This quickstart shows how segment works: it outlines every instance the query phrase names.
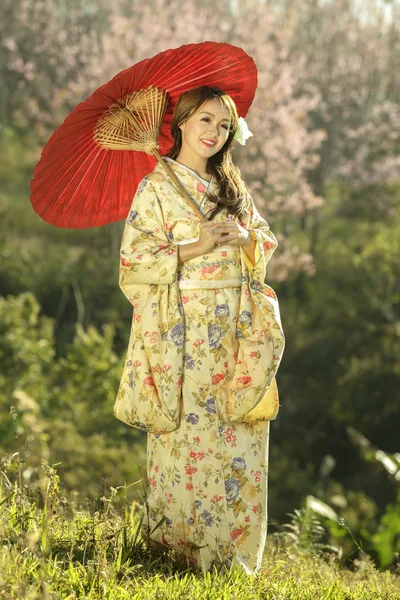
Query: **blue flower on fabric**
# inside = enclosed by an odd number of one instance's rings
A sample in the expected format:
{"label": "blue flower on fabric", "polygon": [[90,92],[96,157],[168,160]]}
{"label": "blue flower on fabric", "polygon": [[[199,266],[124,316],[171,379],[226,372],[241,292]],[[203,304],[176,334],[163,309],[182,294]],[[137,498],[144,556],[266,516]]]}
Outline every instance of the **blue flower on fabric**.
{"label": "blue flower on fabric", "polygon": [[133,375],[133,371],[131,370],[130,369],[128,376],[128,383],[129,387],[133,389],[134,387]]}
{"label": "blue flower on fabric", "polygon": [[179,323],[173,327],[170,332],[170,337],[173,343],[177,346],[182,346],[184,342],[184,325],[181,323]]}
{"label": "blue flower on fabric", "polygon": [[228,304],[221,304],[216,306],[214,312],[215,316],[220,317],[225,316],[229,316],[230,314],[230,312]]}
{"label": "blue flower on fabric", "polygon": [[187,524],[189,525],[193,525],[194,521],[195,520],[191,517],[187,519]]}
{"label": "blue flower on fabric", "polygon": [[185,367],[188,369],[192,370],[195,368],[195,364],[194,360],[190,354],[186,353],[185,352],[183,359],[184,357]]}
{"label": "blue flower on fabric", "polygon": [[213,348],[217,347],[223,334],[222,328],[217,325],[208,325],[208,330],[209,346]]}
{"label": "blue flower on fabric", "polygon": [[233,478],[231,478],[225,481],[225,485],[226,499],[228,503],[232,503],[238,496],[240,492],[241,488],[239,481]]}
{"label": "blue flower on fabric", "polygon": [[215,401],[213,396],[209,397],[211,398],[208,398],[205,404],[205,408],[208,413],[212,414],[216,414],[216,410]]}
{"label": "blue flower on fabric", "polygon": [[214,520],[210,512],[206,510],[204,510],[200,515],[200,516],[204,521],[206,526],[212,526],[212,525],[214,522]]}
{"label": "blue flower on fabric", "polygon": [[252,316],[250,312],[245,310],[243,311],[241,311],[238,318],[239,322],[252,324]]}
{"label": "blue flower on fabric", "polygon": [[168,526],[171,526],[172,524],[172,520],[170,518],[166,518],[165,521]]}
{"label": "blue flower on fabric", "polygon": [[241,457],[235,457],[232,461],[231,465],[232,469],[237,470],[242,469],[246,469],[246,464],[245,460]]}
{"label": "blue flower on fabric", "polygon": [[198,423],[199,419],[199,416],[196,414],[194,413],[190,413],[186,415],[186,422],[194,425]]}
{"label": "blue flower on fabric", "polygon": [[263,285],[257,280],[253,280],[253,281],[250,286],[253,289],[257,291],[262,291],[263,287]]}
{"label": "blue flower on fabric", "polygon": [[199,500],[195,500],[194,504],[196,509],[200,508],[202,504],[203,503]]}
{"label": "blue flower on fabric", "polygon": [[183,304],[182,302],[178,302],[178,310],[181,316],[183,317],[184,315],[184,311]]}
{"label": "blue flower on fabric", "polygon": [[130,224],[137,218],[138,214],[139,213],[135,210],[131,210],[127,218],[127,222]]}
{"label": "blue flower on fabric", "polygon": [[136,193],[138,194],[142,193],[145,188],[147,185],[148,181],[148,177],[147,176],[143,178],[138,187]]}

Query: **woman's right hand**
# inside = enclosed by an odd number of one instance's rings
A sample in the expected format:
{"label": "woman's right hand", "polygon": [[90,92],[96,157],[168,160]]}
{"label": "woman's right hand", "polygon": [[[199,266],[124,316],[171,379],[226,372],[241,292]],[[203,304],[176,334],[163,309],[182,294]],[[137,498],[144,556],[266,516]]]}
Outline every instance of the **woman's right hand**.
{"label": "woman's right hand", "polygon": [[200,223],[200,231],[199,238],[196,243],[202,255],[203,254],[207,253],[218,245],[226,244],[226,239],[229,233],[228,227],[226,222],[204,221]]}
{"label": "woman's right hand", "polygon": [[237,237],[237,232],[231,230],[234,221],[234,217],[228,217],[227,222],[220,222],[204,221],[200,223],[199,239],[195,242],[179,245],[179,262],[185,262],[185,261],[207,253],[219,245],[224,245],[235,240]]}

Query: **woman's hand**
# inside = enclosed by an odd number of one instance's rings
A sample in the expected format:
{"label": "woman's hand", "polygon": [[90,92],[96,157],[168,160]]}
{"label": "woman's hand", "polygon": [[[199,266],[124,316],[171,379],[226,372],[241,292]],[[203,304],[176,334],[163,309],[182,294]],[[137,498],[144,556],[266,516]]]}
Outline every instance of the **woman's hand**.
{"label": "woman's hand", "polygon": [[238,246],[242,245],[246,251],[252,247],[253,239],[247,230],[243,228],[240,224],[235,221],[233,216],[229,216],[227,220],[223,222],[204,221],[200,223],[200,230],[199,239],[195,242],[179,246],[179,262],[184,262],[201,255],[205,254],[219,245],[229,244]]}
{"label": "woman's hand", "polygon": [[248,245],[252,239],[248,231],[235,221],[233,217],[229,216],[227,220],[223,222],[218,222],[208,221],[200,223],[200,233],[199,240],[196,242],[204,254],[219,245],[231,244],[232,245]]}

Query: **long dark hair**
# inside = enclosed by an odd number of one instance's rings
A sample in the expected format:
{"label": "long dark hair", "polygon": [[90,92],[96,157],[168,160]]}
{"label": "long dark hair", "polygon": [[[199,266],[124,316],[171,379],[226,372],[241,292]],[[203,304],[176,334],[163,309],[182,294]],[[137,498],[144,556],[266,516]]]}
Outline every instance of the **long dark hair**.
{"label": "long dark hair", "polygon": [[215,87],[202,86],[191,90],[183,94],[177,102],[171,127],[171,132],[175,143],[167,155],[175,160],[179,154],[182,144],[182,134],[180,126],[203,106],[208,100],[219,98],[223,106],[229,110],[231,123],[228,137],[226,142],[219,152],[208,159],[207,168],[217,182],[218,189],[216,194],[207,193],[209,200],[215,203],[215,207],[207,214],[210,220],[221,211],[226,208],[229,214],[239,216],[244,210],[246,203],[245,199],[247,191],[239,169],[232,161],[232,144],[238,125],[238,115],[235,103],[231,97],[219,88]]}

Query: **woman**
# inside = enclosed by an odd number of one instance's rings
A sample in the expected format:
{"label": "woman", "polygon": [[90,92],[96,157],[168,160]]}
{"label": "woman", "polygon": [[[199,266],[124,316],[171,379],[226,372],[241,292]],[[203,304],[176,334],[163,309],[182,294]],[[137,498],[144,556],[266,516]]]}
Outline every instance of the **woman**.
{"label": "woman", "polygon": [[200,87],[182,95],[176,107],[172,127],[174,145],[166,160],[207,219],[201,222],[160,165],[140,183],[125,227],[121,249],[120,287],[134,307],[128,354],[114,413],[125,422],[148,431],[147,460],[149,491],[146,501],[143,533],[150,542],[173,547],[206,572],[214,564],[239,564],[249,573],[255,573],[260,567],[267,531],[267,481],[269,420],[274,419],[279,408],[275,376],[284,350],[284,339],[275,292],[264,283],[266,265],[277,245],[275,237],[259,214],[231,157],[231,147],[239,124],[236,106],[231,98],[218,88]]}

